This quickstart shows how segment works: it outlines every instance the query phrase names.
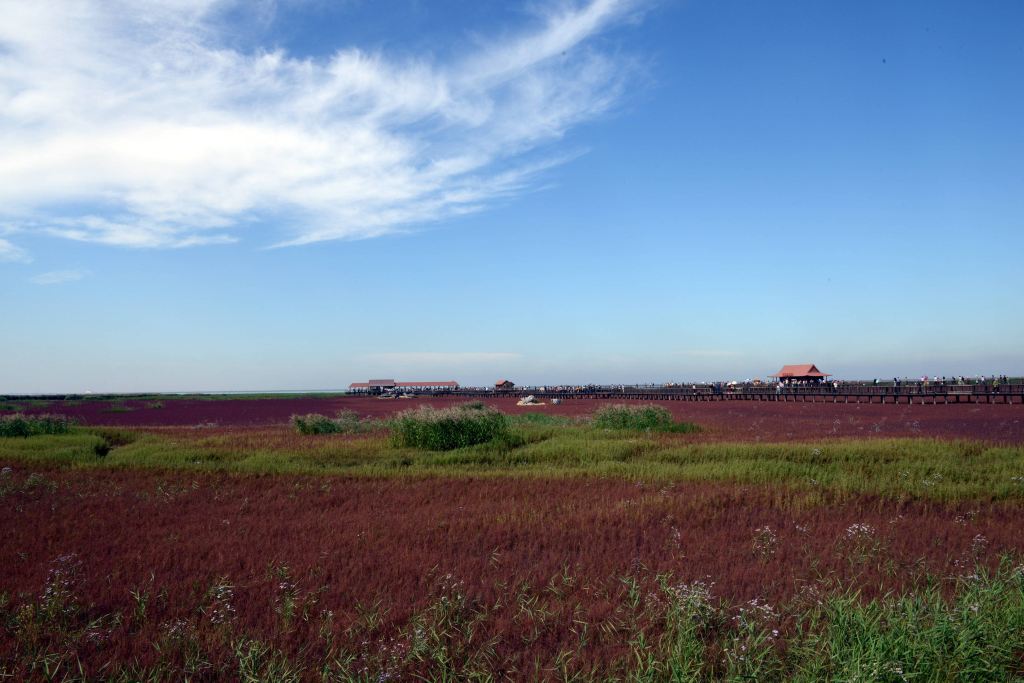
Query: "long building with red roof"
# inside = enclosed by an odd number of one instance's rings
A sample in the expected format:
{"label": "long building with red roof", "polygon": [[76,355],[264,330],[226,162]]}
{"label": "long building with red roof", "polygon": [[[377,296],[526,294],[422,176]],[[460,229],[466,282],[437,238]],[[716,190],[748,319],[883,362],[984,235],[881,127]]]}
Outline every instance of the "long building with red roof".
{"label": "long building with red roof", "polygon": [[382,391],[395,389],[399,390],[446,389],[459,389],[459,382],[451,381],[435,381],[419,382],[397,381],[393,379],[372,379],[366,382],[355,382],[350,384],[349,391]]}

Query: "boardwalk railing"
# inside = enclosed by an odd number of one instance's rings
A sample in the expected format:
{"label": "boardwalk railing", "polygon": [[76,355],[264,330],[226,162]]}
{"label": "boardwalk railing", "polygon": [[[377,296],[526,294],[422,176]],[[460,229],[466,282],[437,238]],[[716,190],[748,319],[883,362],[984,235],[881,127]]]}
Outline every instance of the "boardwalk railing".
{"label": "boardwalk railing", "polygon": [[420,395],[443,396],[457,396],[470,398],[521,397],[532,394],[540,400],[560,399],[565,400],[726,401],[765,401],[788,402],[920,404],[928,405],[966,403],[1017,404],[1024,405],[1024,384],[937,384],[908,383],[892,386],[882,386],[851,384],[834,387],[830,384],[822,385],[779,387],[762,385],[666,386],[633,386],[573,388],[527,388],[512,390],[464,389],[424,392]]}

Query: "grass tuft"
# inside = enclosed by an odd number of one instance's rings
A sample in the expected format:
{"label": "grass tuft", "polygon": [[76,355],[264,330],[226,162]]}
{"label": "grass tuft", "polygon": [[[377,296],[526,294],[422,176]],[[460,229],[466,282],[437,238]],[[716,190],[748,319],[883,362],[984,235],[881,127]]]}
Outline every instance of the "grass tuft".
{"label": "grass tuft", "polygon": [[372,431],[376,426],[376,421],[361,419],[356,412],[344,410],[339,412],[334,419],[320,414],[293,415],[291,421],[292,425],[300,434],[309,435],[336,434],[352,434]]}

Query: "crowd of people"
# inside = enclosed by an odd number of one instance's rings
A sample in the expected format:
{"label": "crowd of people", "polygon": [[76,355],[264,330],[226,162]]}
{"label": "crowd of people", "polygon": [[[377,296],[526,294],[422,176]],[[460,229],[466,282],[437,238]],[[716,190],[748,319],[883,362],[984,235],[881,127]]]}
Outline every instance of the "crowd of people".
{"label": "crowd of people", "polygon": [[[905,377],[901,378],[894,377],[890,383],[880,382],[877,378],[872,381],[873,386],[888,385],[896,388],[912,386],[926,388],[930,387],[942,389],[954,386],[980,386],[988,388],[997,388],[1003,385],[1014,383],[1007,374],[986,376],[980,375],[975,377],[959,376],[935,376],[930,378],[926,375],[917,380]],[[1018,379],[1017,384],[1022,380]]]}
{"label": "crowd of people", "polygon": [[[604,394],[642,391],[673,393],[688,393],[692,392],[717,394],[734,393],[786,392],[827,391],[838,393],[870,388],[880,393],[918,393],[950,390],[954,387],[968,387],[997,392],[1003,387],[1010,385],[1024,385],[1024,378],[1012,378],[1005,374],[986,376],[923,376],[918,379],[906,377],[894,377],[890,379],[854,380],[841,380],[833,378],[782,378],[775,382],[764,382],[759,379],[748,379],[744,381],[708,381],[697,383],[670,382],[661,384],[631,385],[622,384],[610,385],[587,384],[583,385],[555,385],[485,389],[497,393],[505,391],[540,393]],[[473,391],[472,387],[463,389]]]}

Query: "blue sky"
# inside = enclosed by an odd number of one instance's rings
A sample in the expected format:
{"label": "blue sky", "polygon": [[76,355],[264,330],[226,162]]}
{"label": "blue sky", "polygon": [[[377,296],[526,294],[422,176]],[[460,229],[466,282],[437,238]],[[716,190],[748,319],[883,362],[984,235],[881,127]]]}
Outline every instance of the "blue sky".
{"label": "blue sky", "polygon": [[7,312],[0,322],[0,392],[297,389],[336,388],[374,376],[484,384],[504,376],[520,383],[667,381],[763,377],[785,363],[811,362],[842,377],[1024,373],[1024,309],[1019,300],[1024,207],[1024,34],[1024,5],[1017,2],[706,2],[605,0],[503,3],[385,0],[374,2],[155,0],[53,4],[0,0],[0,148],[0,280]]}

